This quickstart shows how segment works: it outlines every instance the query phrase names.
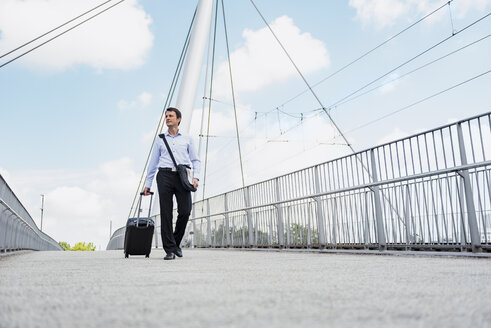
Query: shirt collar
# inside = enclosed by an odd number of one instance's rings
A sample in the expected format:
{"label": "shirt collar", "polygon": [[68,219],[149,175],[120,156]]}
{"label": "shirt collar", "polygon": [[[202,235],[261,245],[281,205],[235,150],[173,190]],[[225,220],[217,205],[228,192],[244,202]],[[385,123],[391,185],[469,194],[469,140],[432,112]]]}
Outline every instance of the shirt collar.
{"label": "shirt collar", "polygon": [[178,129],[178,133],[174,136],[170,135],[168,129],[166,133],[165,131],[165,135],[172,138],[172,137],[176,137],[181,135],[180,131]]}

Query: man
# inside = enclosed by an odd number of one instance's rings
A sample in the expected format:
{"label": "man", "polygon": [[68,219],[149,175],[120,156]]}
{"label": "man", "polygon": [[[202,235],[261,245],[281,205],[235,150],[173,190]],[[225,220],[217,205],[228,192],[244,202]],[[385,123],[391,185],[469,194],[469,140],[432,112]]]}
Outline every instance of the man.
{"label": "man", "polygon": [[[165,137],[174,156],[177,164],[186,164],[193,168],[193,184],[196,189],[198,186],[198,179],[200,168],[200,161],[197,155],[191,138],[180,133],[178,128],[182,117],[181,113],[177,108],[168,107],[165,113],[166,124],[168,128],[167,132],[159,136],[155,141],[147,171],[147,178],[144,187],[144,195],[149,195],[153,179],[158,168],[157,178],[156,178],[160,202],[161,220],[161,234],[163,246],[166,253],[164,260],[173,260],[176,256],[181,257],[183,256],[180,244],[184,235],[192,206],[191,192],[184,189],[171,157],[161,136],[165,135]],[[173,230],[173,196],[175,195],[177,202],[177,207],[178,215],[174,233]]]}

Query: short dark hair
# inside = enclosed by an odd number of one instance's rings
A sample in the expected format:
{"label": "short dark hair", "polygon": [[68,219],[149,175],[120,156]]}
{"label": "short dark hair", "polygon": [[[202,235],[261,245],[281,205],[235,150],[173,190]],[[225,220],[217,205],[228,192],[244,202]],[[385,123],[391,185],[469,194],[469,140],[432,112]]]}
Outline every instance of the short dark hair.
{"label": "short dark hair", "polygon": [[[176,116],[177,119],[182,118],[182,115],[180,111],[176,108],[172,107],[168,107],[166,110],[166,112],[170,111],[175,112]],[[178,126],[180,123],[179,121]]]}

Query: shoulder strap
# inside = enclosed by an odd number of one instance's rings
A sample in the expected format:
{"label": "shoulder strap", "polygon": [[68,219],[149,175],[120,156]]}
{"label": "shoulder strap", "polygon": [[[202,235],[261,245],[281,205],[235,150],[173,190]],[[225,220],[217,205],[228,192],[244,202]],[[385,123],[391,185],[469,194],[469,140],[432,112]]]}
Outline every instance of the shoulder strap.
{"label": "shoulder strap", "polygon": [[177,164],[173,154],[166,139],[164,132],[163,134],[160,134],[159,137],[161,137],[163,140],[169,153],[174,164],[177,169]]}

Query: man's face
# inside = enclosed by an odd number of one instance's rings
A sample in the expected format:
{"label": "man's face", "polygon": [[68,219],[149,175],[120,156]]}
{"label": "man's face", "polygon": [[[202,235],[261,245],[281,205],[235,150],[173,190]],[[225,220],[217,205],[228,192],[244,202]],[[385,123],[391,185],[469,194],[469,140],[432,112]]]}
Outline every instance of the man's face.
{"label": "man's face", "polygon": [[182,120],[180,118],[178,119],[175,112],[171,111],[167,111],[165,115],[166,117],[166,125],[169,127],[177,127],[179,122]]}

